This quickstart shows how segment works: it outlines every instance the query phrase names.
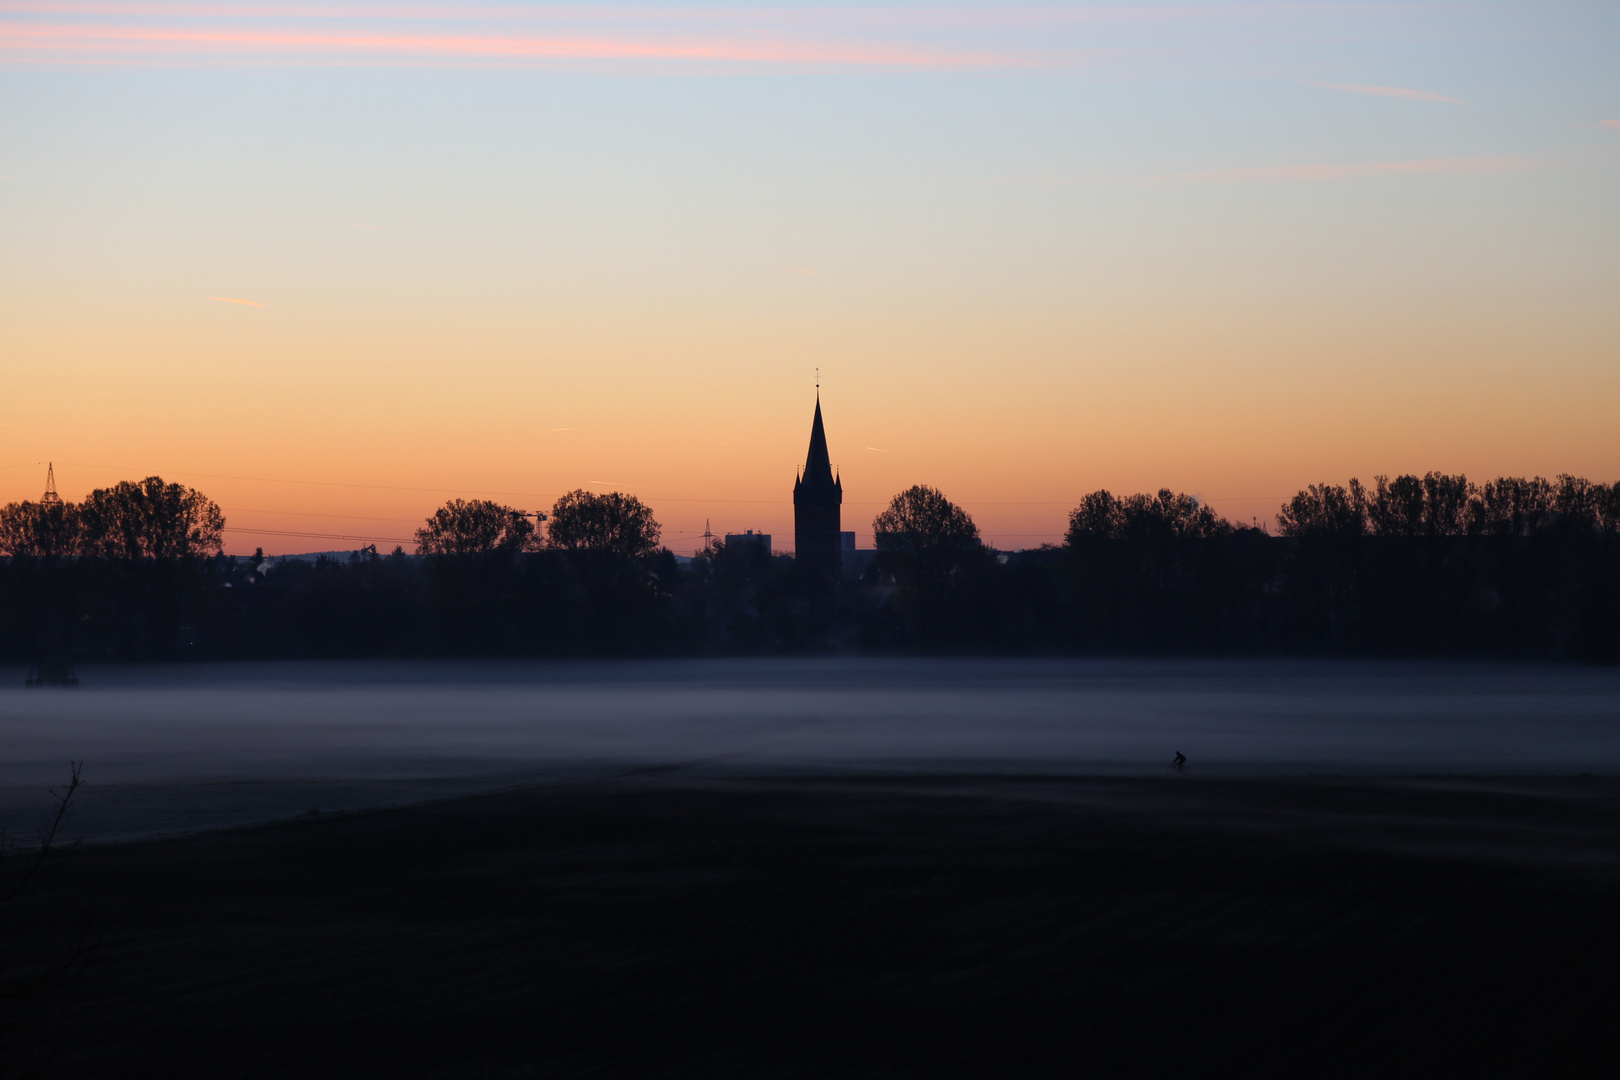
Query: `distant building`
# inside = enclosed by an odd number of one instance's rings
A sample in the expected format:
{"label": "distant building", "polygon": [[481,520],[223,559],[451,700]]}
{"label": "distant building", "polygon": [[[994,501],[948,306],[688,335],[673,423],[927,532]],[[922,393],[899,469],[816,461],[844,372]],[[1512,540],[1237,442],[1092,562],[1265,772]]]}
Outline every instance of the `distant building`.
{"label": "distant building", "polygon": [[830,581],[839,580],[843,537],[840,525],[842,494],[841,480],[832,470],[819,401],[818,391],[806,466],[794,485],[796,563],[800,566]]}
{"label": "distant building", "polygon": [[765,555],[771,554],[772,534],[757,533],[752,530],[747,530],[743,533],[725,533],[724,544],[729,549],[750,546],[762,550]]}
{"label": "distant building", "polygon": [[859,549],[856,545],[856,532],[844,531],[841,535],[841,554],[840,574],[845,581],[860,581],[864,579],[867,572],[874,562],[877,552],[873,549]]}

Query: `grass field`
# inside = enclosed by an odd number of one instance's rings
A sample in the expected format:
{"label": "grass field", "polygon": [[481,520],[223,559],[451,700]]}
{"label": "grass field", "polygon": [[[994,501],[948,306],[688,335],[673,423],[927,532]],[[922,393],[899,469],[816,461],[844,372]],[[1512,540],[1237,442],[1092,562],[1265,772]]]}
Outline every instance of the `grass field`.
{"label": "grass field", "polygon": [[941,1077],[1123,1075],[1600,1075],[1620,1020],[1620,781],[1609,779],[822,778],[706,778],[652,772],[162,841],[80,848],[50,860],[29,890],[5,906],[5,951],[14,978],[27,957],[64,957],[84,945],[82,969],[10,1009],[11,1065],[32,1061],[48,1076]]}

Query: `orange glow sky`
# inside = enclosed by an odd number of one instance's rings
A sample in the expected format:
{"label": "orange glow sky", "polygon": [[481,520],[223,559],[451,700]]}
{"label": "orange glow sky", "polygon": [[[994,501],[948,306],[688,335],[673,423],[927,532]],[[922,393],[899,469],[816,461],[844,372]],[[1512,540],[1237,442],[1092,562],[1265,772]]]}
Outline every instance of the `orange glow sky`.
{"label": "orange glow sky", "polygon": [[[1620,18],[1590,7],[1415,5],[1409,18],[1298,4],[1286,20],[1197,5],[889,13],[828,8],[616,9],[442,8],[306,6],[299,21],[240,6],[0,4],[0,501],[37,497],[50,459],[64,497],[151,472],[201,488],[227,509],[230,552],[392,547],[446,497],[483,495],[538,510],[571,488],[630,491],[654,505],[671,548],[689,552],[702,531],[766,530],[791,547],[793,470],[803,462],[818,366],[830,444],[846,485],[845,524],[870,544],[870,519],[899,488],[930,482],[964,505],[998,547],[1054,542],[1082,493],[1173,488],[1199,494],[1233,519],[1267,518],[1304,483],[1424,470],[1620,478],[1620,73]],[[541,39],[596,42],[582,57],[518,46]]]}

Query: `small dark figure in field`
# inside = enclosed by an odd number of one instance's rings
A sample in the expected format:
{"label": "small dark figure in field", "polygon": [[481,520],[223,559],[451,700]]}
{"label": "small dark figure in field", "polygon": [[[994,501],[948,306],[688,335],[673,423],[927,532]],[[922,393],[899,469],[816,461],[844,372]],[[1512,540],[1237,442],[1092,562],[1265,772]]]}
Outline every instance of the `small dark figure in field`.
{"label": "small dark figure in field", "polygon": [[1179,772],[1184,772],[1187,764],[1187,759],[1183,753],[1178,750],[1172,762],[1172,767]]}

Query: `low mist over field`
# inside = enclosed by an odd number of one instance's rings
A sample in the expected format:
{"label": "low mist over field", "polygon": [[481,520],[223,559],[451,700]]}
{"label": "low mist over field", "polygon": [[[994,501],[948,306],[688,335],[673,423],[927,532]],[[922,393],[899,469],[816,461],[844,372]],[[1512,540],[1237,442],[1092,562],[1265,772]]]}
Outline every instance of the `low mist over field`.
{"label": "low mist over field", "polygon": [[1569,773],[1620,771],[1620,670],[1591,668],[1406,662],[808,659],[775,661],[318,663],[91,669],[72,693],[0,689],[0,721],[8,747],[0,772],[14,817],[70,758],[92,763],[80,824],[93,835],[197,828],[341,807],[401,801],[548,777],[668,767],[705,772],[909,772],[1169,775],[1172,755],[1183,751],[1196,775]]}

